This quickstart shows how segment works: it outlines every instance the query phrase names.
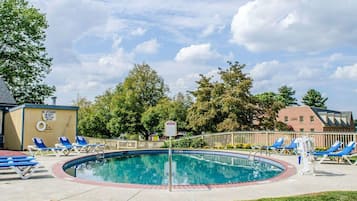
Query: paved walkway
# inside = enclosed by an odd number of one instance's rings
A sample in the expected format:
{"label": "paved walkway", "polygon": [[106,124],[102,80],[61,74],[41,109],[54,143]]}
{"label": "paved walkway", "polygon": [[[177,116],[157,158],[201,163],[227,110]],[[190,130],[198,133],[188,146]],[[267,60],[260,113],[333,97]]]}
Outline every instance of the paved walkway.
{"label": "paved walkway", "polygon": [[[131,201],[145,201],[149,200],[156,201],[165,201],[169,200],[178,201],[221,201],[243,200],[256,199],[266,197],[276,197],[294,195],[333,190],[357,190],[357,183],[355,179],[357,176],[357,166],[353,166],[342,164],[324,164],[316,166],[317,172],[317,176],[296,174],[286,179],[280,181],[269,183],[263,183],[256,185],[229,188],[209,189],[195,189],[189,190],[185,189],[175,190],[168,192],[167,190],[137,189],[109,187],[85,184],[81,184],[66,180],[57,178],[52,175],[52,165],[62,160],[67,160],[76,156],[59,157],[46,156],[36,158],[44,166],[28,180],[22,180],[15,174],[11,170],[0,170],[0,200],[18,201],[19,200],[40,201],[44,200],[53,201],[74,201],[83,200],[96,201],[100,200]],[[293,165],[297,165],[297,156],[288,156],[272,155],[272,157],[289,162]]]}

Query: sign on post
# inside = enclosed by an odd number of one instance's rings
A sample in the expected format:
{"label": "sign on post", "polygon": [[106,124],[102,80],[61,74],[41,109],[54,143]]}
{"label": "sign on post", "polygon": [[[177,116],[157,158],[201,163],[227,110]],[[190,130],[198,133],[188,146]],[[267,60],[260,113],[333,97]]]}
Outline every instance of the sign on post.
{"label": "sign on post", "polygon": [[176,136],[177,134],[177,125],[175,121],[168,121],[166,122],[165,123],[165,131],[164,135],[166,136],[173,137],[171,136]]}

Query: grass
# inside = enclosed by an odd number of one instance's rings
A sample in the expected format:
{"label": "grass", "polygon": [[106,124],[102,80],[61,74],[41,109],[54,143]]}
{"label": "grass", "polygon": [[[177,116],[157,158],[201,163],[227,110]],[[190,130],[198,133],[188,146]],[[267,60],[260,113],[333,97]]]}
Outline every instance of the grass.
{"label": "grass", "polygon": [[330,192],[325,192],[319,193],[309,194],[298,196],[285,197],[275,198],[266,198],[255,200],[258,201],[352,201],[357,200],[357,191],[332,191]]}

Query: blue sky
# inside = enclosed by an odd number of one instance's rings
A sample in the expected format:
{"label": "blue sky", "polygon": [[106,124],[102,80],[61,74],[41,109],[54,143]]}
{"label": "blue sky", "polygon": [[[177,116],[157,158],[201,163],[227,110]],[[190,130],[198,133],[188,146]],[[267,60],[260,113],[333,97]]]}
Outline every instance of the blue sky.
{"label": "blue sky", "polygon": [[167,1],[162,0],[142,1],[107,0],[29,0],[32,4],[46,14],[49,25],[46,44],[48,52],[53,59],[53,70],[45,81],[57,88],[58,104],[71,104],[78,94],[91,100],[96,96],[122,82],[135,63],[147,63],[161,75],[169,87],[171,95],[193,89],[199,74],[215,76],[218,67],[227,68],[226,60],[238,61],[247,65],[245,70],[254,80],[254,86],[252,90],[254,94],[269,91],[276,91],[281,85],[287,85],[296,90],[296,97],[299,101],[309,88],[314,88],[328,98],[327,105],[329,109],[353,111],[355,118],[357,114],[357,12],[357,1],[351,0],[340,1],[324,0],[307,1],[303,0],[261,0],[249,1],[245,0]]}

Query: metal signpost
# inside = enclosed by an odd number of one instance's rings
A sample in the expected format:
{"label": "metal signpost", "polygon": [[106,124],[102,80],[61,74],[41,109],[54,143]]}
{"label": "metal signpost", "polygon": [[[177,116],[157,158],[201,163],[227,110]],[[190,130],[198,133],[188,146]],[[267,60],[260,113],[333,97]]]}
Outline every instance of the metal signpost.
{"label": "metal signpost", "polygon": [[172,141],[172,136],[176,136],[177,134],[177,125],[175,121],[169,121],[165,122],[165,136],[169,136],[169,150],[168,154],[169,172],[169,176],[168,180],[169,190],[171,193],[172,189],[172,144],[171,139]]}

